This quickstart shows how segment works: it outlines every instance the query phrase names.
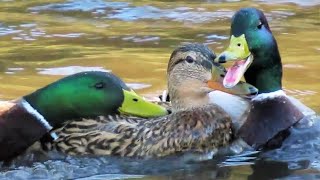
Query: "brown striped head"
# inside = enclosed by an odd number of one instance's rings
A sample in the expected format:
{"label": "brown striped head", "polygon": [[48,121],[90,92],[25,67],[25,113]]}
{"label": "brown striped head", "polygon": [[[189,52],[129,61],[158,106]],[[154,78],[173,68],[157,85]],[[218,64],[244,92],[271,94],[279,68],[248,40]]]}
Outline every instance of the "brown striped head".
{"label": "brown striped head", "polygon": [[209,103],[209,93],[215,89],[229,93],[239,95],[248,95],[257,93],[257,89],[247,83],[239,82],[238,85],[230,89],[224,88],[222,82],[226,72],[223,66],[213,62],[216,56],[206,45],[194,43],[181,46],[174,50],[169,61],[167,71],[167,77],[169,94],[173,108],[173,111],[183,109],[202,106]]}
{"label": "brown striped head", "polygon": [[207,83],[212,77],[211,72],[214,60],[216,56],[208,47],[202,44],[188,44],[179,47],[173,51],[168,64],[167,73],[169,95],[171,99],[173,110],[183,109],[198,106],[204,105],[209,103],[208,93],[213,90],[208,87]]}

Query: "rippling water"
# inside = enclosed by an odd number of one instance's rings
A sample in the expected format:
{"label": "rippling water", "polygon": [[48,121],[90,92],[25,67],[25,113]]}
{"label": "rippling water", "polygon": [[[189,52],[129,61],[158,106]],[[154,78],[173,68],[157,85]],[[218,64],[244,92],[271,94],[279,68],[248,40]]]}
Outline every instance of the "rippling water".
{"label": "rippling water", "polygon": [[[284,77],[283,81],[286,91],[316,111],[320,113],[320,78],[319,74],[320,56],[320,2],[316,0],[271,0],[257,0],[249,1],[229,0],[177,1],[173,2],[157,0],[153,1],[143,0],[131,1],[125,0],[120,2],[103,0],[71,0],[67,1],[55,0],[31,0],[25,1],[1,0],[0,8],[0,99],[13,99],[28,93],[63,76],[85,70],[111,71],[122,78],[140,93],[146,95],[154,95],[166,88],[165,75],[167,62],[172,50],[182,42],[199,42],[206,43],[218,53],[228,44],[230,19],[236,10],[242,7],[251,6],[264,10],[279,44],[284,66]],[[314,126],[312,131],[308,129],[297,133],[302,135],[292,139],[288,139],[282,148],[259,155],[256,161],[247,156],[245,161],[236,162],[240,159],[232,156],[230,161],[217,159],[212,161],[197,163],[187,163],[173,159],[145,161],[121,160],[112,158],[80,158],[62,157],[57,160],[40,160],[15,164],[2,170],[0,178],[63,178],[78,178],[89,177],[93,179],[131,178],[154,179],[194,179],[205,179],[218,177],[228,179],[299,178],[320,178],[320,141],[318,136],[320,127]]]}

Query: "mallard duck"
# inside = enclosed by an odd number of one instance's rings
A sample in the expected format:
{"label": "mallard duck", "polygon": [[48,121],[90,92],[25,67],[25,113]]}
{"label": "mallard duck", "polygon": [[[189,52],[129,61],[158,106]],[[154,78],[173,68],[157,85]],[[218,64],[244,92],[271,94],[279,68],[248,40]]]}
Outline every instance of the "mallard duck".
{"label": "mallard duck", "polygon": [[[41,138],[45,134],[55,128],[60,127],[67,120],[78,118],[83,118],[96,117],[100,115],[107,115],[121,113],[144,117],[153,117],[167,115],[166,109],[161,106],[151,103],[145,100],[129,88],[117,77],[109,73],[101,72],[83,72],[66,77],[51,84],[19,99],[14,101],[0,103],[0,144],[2,148],[0,148],[0,160],[7,159],[20,153],[33,143]],[[57,138],[55,134],[51,133],[52,138]]]}
{"label": "mallard duck", "polygon": [[[217,72],[225,73],[218,64],[213,65],[213,60],[216,56],[207,46],[200,44],[189,44],[177,48],[172,54],[168,64],[167,71],[168,89],[172,107],[172,113],[168,115],[156,118],[147,119],[141,118],[110,116],[104,116],[94,119],[81,119],[73,121],[57,131],[59,138],[55,141],[53,145],[57,150],[70,155],[84,155],[88,154],[103,155],[114,155],[132,157],[160,157],[182,152],[210,153],[221,147],[228,145],[232,138],[231,121],[230,116],[218,106],[209,102],[210,98],[208,94],[214,90],[211,88],[222,88],[222,82],[217,82],[216,78]],[[244,83],[240,83],[231,89],[224,88],[225,91],[235,94],[252,94],[255,88]]]}
{"label": "mallard duck", "polygon": [[232,19],[231,26],[231,35],[229,47],[216,58],[215,62],[223,63],[229,61],[236,61],[229,69],[223,81],[225,87],[230,88],[237,84],[243,75],[246,81],[258,88],[259,93],[256,97],[252,99],[245,118],[245,122],[237,133],[241,137],[250,145],[257,148],[265,147],[270,145],[276,147],[280,145],[282,141],[288,134],[284,132],[290,127],[302,119],[311,111],[300,105],[305,110],[307,109],[308,113],[304,113],[301,108],[297,108],[298,101],[286,95],[282,88],[282,66],[281,59],[276,40],[272,33],[267,20],[263,12],[255,8],[243,8],[236,12]]}

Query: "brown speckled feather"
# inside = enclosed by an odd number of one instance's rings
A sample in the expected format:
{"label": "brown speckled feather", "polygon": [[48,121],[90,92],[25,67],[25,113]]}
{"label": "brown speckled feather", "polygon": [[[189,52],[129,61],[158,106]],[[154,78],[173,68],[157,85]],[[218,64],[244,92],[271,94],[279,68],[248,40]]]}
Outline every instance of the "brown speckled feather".
{"label": "brown speckled feather", "polygon": [[54,145],[58,150],[71,155],[82,155],[86,154],[107,155],[115,155],[133,157],[158,157],[181,152],[196,152],[205,153],[213,151],[220,147],[226,146],[231,139],[231,119],[225,112],[215,105],[206,105],[204,107],[178,111],[167,116],[151,119],[113,116],[104,117],[100,117],[96,119],[87,119],[80,121],[74,121],[68,124],[63,128],[57,131],[59,138]]}
{"label": "brown speckled feather", "polygon": [[213,89],[208,87],[208,82],[212,80],[213,65],[212,62],[215,57],[214,53],[206,46],[202,44],[189,44],[177,48],[172,54],[168,63],[167,79],[168,83],[168,92],[171,99],[171,106],[169,106],[173,113],[169,115],[161,117],[149,119],[119,116],[113,116],[101,117],[94,119],[82,119],[78,121],[72,121],[61,129],[57,131],[59,138],[53,145],[58,150],[71,155],[84,155],[88,154],[103,155],[113,155],[133,157],[159,157],[178,153],[189,152],[202,153],[206,154],[214,152],[220,147],[228,145],[231,139],[231,119],[220,107],[209,103],[209,94]]}

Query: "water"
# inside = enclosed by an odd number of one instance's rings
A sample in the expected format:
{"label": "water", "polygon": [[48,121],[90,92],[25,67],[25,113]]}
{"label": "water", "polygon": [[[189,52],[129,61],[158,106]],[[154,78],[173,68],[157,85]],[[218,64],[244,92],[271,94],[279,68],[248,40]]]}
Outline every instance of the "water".
{"label": "water", "polygon": [[[284,66],[283,84],[288,94],[295,97],[319,113],[320,109],[320,78],[319,74],[320,56],[320,2],[316,0],[286,0],[276,1],[256,0],[250,1],[228,0],[179,1],[143,0],[132,1],[82,0],[63,1],[59,0],[31,0],[25,1],[1,0],[0,8],[0,99],[12,99],[17,98],[68,74],[86,70],[94,70],[111,71],[122,78],[141,94],[148,96],[159,94],[166,86],[166,66],[170,54],[175,47],[184,42],[199,42],[206,43],[218,53],[228,44],[230,19],[235,11],[241,7],[252,6],[262,9],[266,14],[273,32],[278,42]],[[154,179],[205,179],[218,177],[222,179],[240,179],[295,178],[320,179],[320,151],[319,128],[316,124],[312,129],[292,130],[298,135],[286,141],[282,148],[257,155],[254,161],[249,156],[239,162],[237,157],[230,157],[231,160],[218,158],[211,161],[187,163],[183,160],[174,158],[162,160],[141,160],[119,159],[107,157],[85,157],[81,158],[61,157],[51,160],[44,159],[30,155],[24,160],[19,161],[1,171],[0,179],[11,178],[51,178],[55,179],[64,178],[118,179],[131,178]]]}

